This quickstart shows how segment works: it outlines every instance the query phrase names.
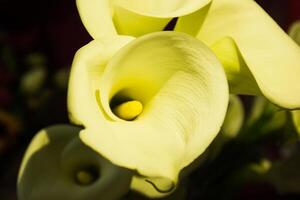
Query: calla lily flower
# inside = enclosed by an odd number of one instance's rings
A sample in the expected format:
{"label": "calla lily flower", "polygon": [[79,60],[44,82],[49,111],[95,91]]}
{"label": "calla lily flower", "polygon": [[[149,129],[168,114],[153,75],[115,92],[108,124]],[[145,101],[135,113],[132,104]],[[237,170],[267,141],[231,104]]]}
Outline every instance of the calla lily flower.
{"label": "calla lily flower", "polygon": [[132,176],[132,172],[128,169],[117,167],[82,143],[78,137],[80,128],[68,125],[55,125],[44,129],[38,132],[31,142],[25,153],[19,172],[17,190],[19,200],[62,200],[66,199],[79,200],[93,199],[94,200],[115,200],[119,199],[128,192]]}
{"label": "calla lily flower", "polygon": [[165,195],[172,191],[176,185],[180,171],[203,153],[219,131],[225,116],[229,97],[228,88],[225,72],[213,52],[198,40],[184,33],[170,32],[158,32],[145,35],[134,40],[126,36],[117,36],[109,42],[101,40],[94,40],[79,50],[75,56],[70,76],[68,95],[68,107],[72,121],[85,127],[80,133],[80,137],[83,142],[115,164],[138,171],[139,176],[135,176],[132,182],[132,188],[152,197],[156,197]]}
{"label": "calla lily flower", "polygon": [[77,6],[83,23],[93,38],[107,40],[115,35],[128,35],[137,37],[147,33],[163,30],[171,23],[174,27],[173,30],[187,33],[198,38],[210,47],[215,53],[223,65],[228,79],[231,93],[239,94],[264,95],[268,100],[281,107],[289,109],[293,109],[300,108],[300,84],[298,84],[300,73],[300,49],[274,21],[252,0],[169,0],[165,1],[157,0],[148,0],[144,1],[134,0],[77,0]]}
{"label": "calla lily flower", "polygon": [[[180,30],[186,28],[191,29],[191,25],[193,24],[195,19],[200,20],[206,13],[207,9],[201,10],[201,8],[206,7],[212,0],[146,0],[142,1],[138,0],[77,0],[76,3],[83,23],[93,38],[98,39],[108,38],[115,34],[125,35],[129,35],[137,37],[149,33],[163,30],[170,22],[174,18],[179,18],[176,23],[176,28]],[[193,27],[197,30],[202,24],[194,24]]]}

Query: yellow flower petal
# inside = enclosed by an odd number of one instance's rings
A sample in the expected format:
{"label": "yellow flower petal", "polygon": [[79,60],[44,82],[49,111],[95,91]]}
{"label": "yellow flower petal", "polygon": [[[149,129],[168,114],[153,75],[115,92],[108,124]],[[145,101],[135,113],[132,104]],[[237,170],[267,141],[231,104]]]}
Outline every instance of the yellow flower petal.
{"label": "yellow flower petal", "polygon": [[[69,107],[71,113],[78,114],[77,122],[81,122],[86,128],[79,134],[83,142],[118,165],[136,170],[148,180],[147,184],[154,186],[164,192],[168,185],[176,184],[180,170],[191,163],[195,159],[202,154],[219,131],[225,115],[228,101],[228,88],[225,74],[222,67],[212,52],[199,41],[183,33],[169,32],[158,32],[141,37],[123,47],[110,60],[105,67],[94,58],[85,59],[90,55],[98,56],[102,54],[92,54],[94,48],[85,47],[87,51],[80,50],[81,53],[77,54],[73,64],[70,86],[81,100],[74,103],[76,99],[68,99],[73,105]],[[136,100],[143,104],[143,112],[134,121],[127,121],[116,116],[112,109],[112,103],[125,99]],[[85,80],[90,83],[81,84],[79,80]],[[89,114],[86,110],[93,111],[93,115]],[[146,194],[151,197],[157,194]],[[74,95],[69,95],[69,98],[74,98]],[[84,99],[91,99],[86,103]]]}
{"label": "yellow flower petal", "polygon": [[154,17],[146,16],[133,12],[122,7],[116,5],[114,8],[114,12],[113,19],[115,27],[119,35],[131,35],[136,37],[139,36],[152,32],[158,31],[162,31],[172,18],[171,17],[167,18],[158,18]]}
{"label": "yellow flower petal", "polygon": [[174,31],[183,32],[184,32],[190,35],[195,36],[197,35],[206,17],[208,12],[211,5],[211,3],[209,3],[207,4],[198,10],[192,13],[179,17],[175,25],[174,30]]}
{"label": "yellow flower petal", "polygon": [[142,1],[138,0],[115,0],[115,5],[117,5],[133,12],[138,13],[142,15],[155,17],[159,17],[163,18],[170,17],[182,16],[196,11],[209,3],[212,0],[163,0],[165,1],[157,0],[146,0]]}
{"label": "yellow flower petal", "polygon": [[257,95],[261,94],[256,82],[252,74],[249,70],[242,56],[233,39],[229,37],[225,37],[211,45],[211,48],[217,56],[219,60],[223,65],[229,84],[230,88],[230,92],[234,94],[244,94],[249,95],[253,94]]}
{"label": "yellow flower petal", "polygon": [[[300,107],[300,86],[299,82],[300,72],[300,49],[260,7],[253,0],[214,0],[203,25],[197,37],[208,45],[212,45],[218,41],[226,37],[232,38],[236,44],[245,62],[253,76],[262,94],[274,103],[282,107],[291,109]],[[227,52],[221,52],[214,51],[221,57]],[[230,66],[226,66],[225,71],[231,71]],[[244,93],[243,88],[241,88],[240,93]],[[242,72],[240,76],[244,76]]]}
{"label": "yellow flower petal", "polygon": [[[166,0],[162,1],[158,0],[146,0],[142,1],[138,0],[77,0],[77,6],[84,25],[92,37],[96,39],[104,38],[117,35],[117,33],[123,35],[140,36],[151,32],[162,31],[173,18],[183,16],[184,21],[190,21],[190,17],[185,18],[184,16],[191,14],[197,11],[208,4],[212,0]],[[178,24],[181,24],[181,20],[179,20]]]}
{"label": "yellow flower petal", "polygon": [[[208,4],[212,0],[163,0],[165,1],[157,0],[147,0],[143,1],[135,0],[118,0],[114,2],[114,14],[113,18],[117,29],[119,34],[138,36],[144,35],[144,34],[156,31],[162,31],[166,26],[173,18],[178,17],[185,16],[196,12],[198,17],[199,15],[197,11]],[[184,21],[190,21],[189,18]]]}
{"label": "yellow flower petal", "polygon": [[[97,107],[97,102],[93,101],[93,96],[89,95],[93,92],[92,88],[98,87],[104,68],[109,60],[120,48],[133,39],[134,38],[123,36],[118,36],[110,41],[102,41],[96,40],[91,42],[87,45],[81,48],[75,55],[70,75],[68,93],[68,104],[69,116],[72,122],[79,125],[84,123],[90,120],[97,121],[98,118],[105,118],[98,109],[93,109]],[[91,107],[86,107],[83,105],[91,105]]]}
{"label": "yellow flower petal", "polygon": [[112,17],[111,4],[111,0],[76,0],[77,7],[82,21],[85,27],[89,33],[93,38],[110,38],[116,36],[117,33],[113,23]]}

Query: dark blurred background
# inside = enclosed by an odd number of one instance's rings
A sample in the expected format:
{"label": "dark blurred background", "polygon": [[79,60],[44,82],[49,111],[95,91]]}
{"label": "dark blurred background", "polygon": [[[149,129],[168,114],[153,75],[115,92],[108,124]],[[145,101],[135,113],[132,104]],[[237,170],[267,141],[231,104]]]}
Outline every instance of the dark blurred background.
{"label": "dark blurred background", "polygon": [[[16,178],[22,156],[26,147],[35,133],[42,128],[49,125],[59,123],[68,123],[66,105],[66,96],[68,76],[73,56],[77,49],[89,42],[91,38],[83,27],[76,9],[75,0],[29,0],[25,1],[9,0],[0,0],[0,200],[11,200],[16,199]],[[300,0],[256,0],[286,31],[292,22],[300,18]],[[261,186],[251,186],[241,192],[261,193],[264,199],[285,199],[278,196],[263,196],[270,193],[269,189],[261,191]]]}

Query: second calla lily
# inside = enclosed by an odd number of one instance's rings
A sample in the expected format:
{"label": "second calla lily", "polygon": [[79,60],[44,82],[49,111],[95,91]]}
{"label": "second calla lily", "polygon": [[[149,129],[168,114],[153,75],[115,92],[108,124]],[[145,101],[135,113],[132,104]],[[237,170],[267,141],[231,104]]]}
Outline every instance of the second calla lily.
{"label": "second calla lily", "polygon": [[115,164],[136,170],[139,175],[135,177],[131,187],[151,197],[162,196],[173,190],[178,180],[179,172],[203,153],[219,131],[225,116],[229,97],[226,76],[221,65],[211,50],[198,40],[184,33],[168,32],[158,32],[146,35],[132,41],[132,38],[125,36],[117,36],[110,42],[106,43],[101,40],[92,41],[77,52],[73,63],[69,85],[68,105],[72,121],[86,128],[79,134],[82,141]]}
{"label": "second calla lily", "polygon": [[298,82],[300,75],[300,49],[276,23],[252,0],[147,0],[143,1],[135,0],[77,0],[77,6],[82,20],[85,26],[93,38],[106,40],[114,35],[128,35],[137,37],[145,34],[151,32],[164,30],[171,23],[173,26],[172,30],[187,33],[198,38],[210,47],[214,52],[223,65],[228,79],[231,93],[238,94],[264,95],[268,100],[281,107],[289,109],[293,109],[300,108],[300,85]]}
{"label": "second calla lily", "polygon": [[[194,24],[196,17],[198,21],[205,16],[209,4],[212,0],[142,0],[144,1],[136,0],[78,0],[76,1],[80,16],[86,28],[93,38],[98,39],[106,38],[116,34],[123,35],[129,35],[137,37],[152,32],[161,31],[166,28],[172,19],[179,18],[176,22],[176,29],[181,30],[186,28],[190,31],[197,30],[202,24]],[[201,8],[207,8],[202,11]]]}

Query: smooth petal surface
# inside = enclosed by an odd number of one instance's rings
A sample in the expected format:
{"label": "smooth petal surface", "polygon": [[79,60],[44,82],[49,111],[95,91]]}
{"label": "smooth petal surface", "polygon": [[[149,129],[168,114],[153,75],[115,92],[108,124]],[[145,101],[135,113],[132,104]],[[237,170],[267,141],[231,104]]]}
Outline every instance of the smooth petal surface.
{"label": "smooth petal surface", "polygon": [[[94,88],[98,87],[100,83],[99,82],[102,76],[103,71],[111,57],[123,46],[130,41],[134,39],[126,36],[118,36],[110,41],[95,40],[80,49],[76,54],[73,61],[72,69],[70,75],[68,93],[68,103],[69,117],[73,123],[81,125],[91,120],[97,122],[99,118],[105,118],[105,116],[97,109],[97,103],[93,99],[94,96],[91,96],[91,92],[95,92]],[[91,105],[89,107],[83,105]]]}
{"label": "smooth petal surface", "polygon": [[[145,1],[133,0],[118,0],[114,2],[114,15],[113,17],[116,28],[119,34],[138,36],[144,35],[144,34],[156,31],[162,31],[173,18],[179,17],[178,24],[179,27],[185,27],[189,26],[189,20],[185,20],[186,16],[193,15],[199,17],[204,16],[202,13],[197,11],[206,6],[212,0],[190,0],[186,1],[180,0],[169,0],[165,1],[157,0],[153,1],[149,0]],[[198,25],[193,27],[198,27],[199,23]]]}
{"label": "smooth petal surface", "polygon": [[[162,1],[158,0],[148,0],[144,1],[134,0],[115,0],[114,3],[114,20],[116,28],[119,34],[138,36],[144,35],[144,34],[156,31],[162,31],[171,20],[176,17],[180,17],[179,18],[178,24],[188,24],[192,23],[192,19],[196,16],[200,20],[200,16],[205,16],[202,11],[200,12],[197,11],[209,4],[211,0],[166,0]],[[191,15],[194,17],[185,17]],[[186,23],[182,23],[183,20]],[[197,25],[192,27],[198,27]],[[181,19],[182,17],[185,19]]]}
{"label": "smooth petal surface", "polygon": [[[81,132],[80,136],[83,142],[116,164],[132,169],[136,169],[144,177],[147,184],[154,185],[160,190],[172,190],[177,181],[180,170],[186,166],[203,153],[220,129],[225,115],[228,101],[228,88],[225,74],[222,67],[212,52],[199,41],[183,33],[169,32],[158,32],[138,38],[121,49],[109,62],[104,69],[102,64],[94,63],[95,68],[88,66],[89,60],[84,60],[85,66],[77,63],[82,63],[81,58],[85,58],[93,53],[83,51],[75,58],[72,70],[73,81],[69,85],[78,93],[76,97],[82,99],[77,101],[70,99],[73,105],[69,107],[71,113],[78,113],[77,122],[81,122],[87,128]],[[133,121],[125,121],[114,114],[111,109],[111,102],[120,101],[126,99],[136,100],[142,103],[144,108],[142,113]],[[98,112],[93,115],[88,114],[87,110]],[[90,83],[82,83],[77,80],[85,80]],[[87,103],[86,98],[92,100]],[[147,196],[156,196],[154,193]],[[77,87],[83,87],[76,91]]]}
{"label": "smooth petal surface", "polygon": [[[156,31],[162,31],[173,18],[179,17],[177,24],[176,22],[177,29],[191,27],[190,20],[188,19],[197,17],[197,20],[203,19],[206,10],[202,11],[201,7],[202,8],[209,4],[211,0],[190,0],[186,1],[180,0],[153,0],[142,1],[136,0],[118,0],[114,2],[114,20],[116,28],[119,34],[138,36],[144,35],[144,34]],[[193,28],[188,30],[191,32],[195,29],[198,29],[201,25],[201,23],[197,23],[197,25],[192,25]]]}
{"label": "smooth petal surface", "polygon": [[[299,82],[300,72],[300,49],[260,7],[253,0],[214,0],[200,31],[196,37],[210,46],[226,37],[232,38],[236,44],[245,62],[253,76],[262,94],[274,103],[282,107],[291,109],[300,107],[300,86]],[[231,70],[230,67],[225,65],[225,71]],[[240,93],[243,93],[242,87]],[[220,52],[216,51],[216,53],[220,54]],[[227,52],[221,52],[223,54]]]}
{"label": "smooth petal surface", "polygon": [[122,7],[133,12],[138,13],[142,15],[148,16],[165,18],[166,17],[174,17],[186,15],[194,12],[206,5],[212,0],[163,0],[165,1],[157,0],[146,0],[142,1],[138,0],[114,0],[114,4]]}
{"label": "smooth petal surface", "polygon": [[123,35],[140,36],[151,32],[162,31],[171,20],[176,17],[183,17],[178,22],[180,28],[183,20],[185,23],[191,24],[194,18],[186,17],[193,13],[197,13],[192,16],[205,16],[200,12],[196,12],[210,3],[212,0],[166,0],[162,1],[158,0],[147,0],[143,1],[137,0],[77,0],[77,6],[84,25],[93,38],[98,39],[113,36],[117,34]]}
{"label": "smooth petal surface", "polygon": [[174,31],[183,32],[193,36],[196,36],[200,29],[206,17],[208,12],[211,5],[211,3],[209,3],[207,4],[198,10],[190,14],[182,16],[178,18],[174,28]]}
{"label": "smooth petal surface", "polygon": [[109,38],[116,36],[117,34],[116,30],[113,23],[112,17],[111,0],[76,0],[76,4],[82,21],[85,27],[91,36],[96,39],[96,38],[100,39]]}
{"label": "smooth petal surface", "polygon": [[[129,189],[132,173],[130,170],[115,166],[110,162],[86,146],[79,140],[78,135],[80,128],[68,125],[56,125],[41,130],[33,139],[26,152],[19,172],[18,183],[18,199],[23,200],[39,200],[43,199],[48,200],[63,200],[68,199],[77,200],[96,199],[116,200],[122,197]],[[81,182],[77,179],[78,172],[85,172],[87,176],[81,177]]]}
{"label": "smooth petal surface", "polygon": [[224,38],[214,43],[211,48],[217,56],[219,60],[223,65],[229,84],[230,88],[230,92],[234,94],[247,94],[245,95],[253,94],[257,95],[261,94],[258,86],[252,74],[249,70],[236,44],[232,38],[228,37],[224,37]]}
{"label": "smooth petal surface", "polygon": [[166,18],[160,18],[148,16],[145,16],[131,11],[126,9],[126,8],[115,5],[114,8],[114,12],[113,19],[115,27],[119,35],[131,35],[136,37],[152,32],[158,31],[162,31],[170,21],[171,21],[172,17]]}

